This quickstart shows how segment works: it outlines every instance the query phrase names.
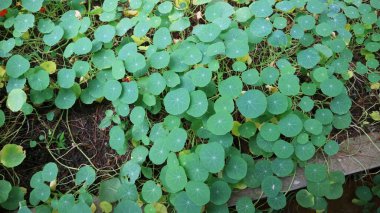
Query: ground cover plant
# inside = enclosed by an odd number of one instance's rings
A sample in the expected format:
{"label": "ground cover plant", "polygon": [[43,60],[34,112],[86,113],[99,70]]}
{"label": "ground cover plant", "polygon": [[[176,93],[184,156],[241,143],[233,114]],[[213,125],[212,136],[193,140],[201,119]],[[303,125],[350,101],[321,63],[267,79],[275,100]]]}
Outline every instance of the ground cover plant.
{"label": "ground cover plant", "polygon": [[[1,140],[0,162],[5,171],[0,182],[0,206],[4,209],[30,213],[32,208],[39,212],[90,212],[100,208],[104,212],[226,212],[230,211],[247,212],[279,210],[285,208],[287,189],[283,190],[281,178],[295,175],[295,168],[304,167],[308,187],[297,192],[296,199],[300,206],[321,211],[327,208],[327,199],[338,199],[343,194],[344,174],[339,171],[332,171],[327,165],[307,162],[318,152],[323,152],[327,160],[339,152],[339,145],[334,134],[350,127],[353,121],[350,109],[354,103],[349,86],[353,79],[364,82],[363,89],[378,102],[379,79],[380,20],[378,16],[379,0],[362,1],[358,0],[293,0],[285,1],[263,0],[253,1],[179,0],[171,1],[149,0],[69,0],[65,1],[43,0],[1,0],[0,5],[0,95],[0,126],[5,129],[17,128],[14,117],[29,121],[33,116],[45,129],[39,136],[20,143],[5,134]],[[112,149],[112,158],[117,161],[109,169],[99,168],[72,136],[77,129],[69,125],[68,116],[71,111],[86,105],[103,105],[102,118],[97,127],[110,136],[105,144]],[[19,185],[20,181],[14,171],[27,157],[26,147],[48,151],[51,161],[35,172],[26,185]],[[235,205],[228,202],[233,192],[245,188],[260,188],[267,199],[267,206],[260,206],[248,197],[240,197]],[[85,162],[77,167],[68,166],[64,157],[71,149],[77,149]],[[365,119],[380,120],[376,108],[368,110]],[[60,123],[66,124],[65,131],[58,131]],[[63,187],[70,182],[72,188]]]}

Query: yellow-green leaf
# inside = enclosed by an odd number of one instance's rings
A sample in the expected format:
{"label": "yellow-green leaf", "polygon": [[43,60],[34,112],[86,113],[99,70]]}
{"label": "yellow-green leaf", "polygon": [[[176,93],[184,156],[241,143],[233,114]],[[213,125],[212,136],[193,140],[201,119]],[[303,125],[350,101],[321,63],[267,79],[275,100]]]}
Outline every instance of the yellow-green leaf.
{"label": "yellow-green leaf", "polygon": [[112,211],[112,206],[109,202],[105,201],[103,201],[100,203],[100,207],[102,210],[102,212],[107,213],[113,212]]}
{"label": "yellow-green leaf", "polygon": [[376,121],[380,121],[380,112],[378,111],[373,111],[370,115],[371,118]]}
{"label": "yellow-green leaf", "polygon": [[52,74],[56,72],[56,63],[52,61],[47,61],[40,64],[40,66],[46,71],[50,74]]}

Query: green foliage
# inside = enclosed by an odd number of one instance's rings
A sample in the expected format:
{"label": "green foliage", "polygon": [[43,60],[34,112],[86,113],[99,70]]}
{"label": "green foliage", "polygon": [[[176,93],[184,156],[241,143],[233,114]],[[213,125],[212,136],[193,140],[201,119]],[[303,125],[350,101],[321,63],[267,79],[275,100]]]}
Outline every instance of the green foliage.
{"label": "green foliage", "polygon": [[24,151],[22,146],[17,145],[13,144],[5,144],[0,151],[0,163],[4,166],[10,168],[16,167],[16,166],[20,165],[25,158],[26,156],[25,151]]}
{"label": "green foliage", "polygon": [[[89,212],[92,202],[91,194],[99,189],[99,200],[107,202],[104,206],[114,206],[114,212],[141,212],[140,204],[148,212],[165,212],[167,208],[182,212],[226,212],[232,190],[243,188],[260,188],[267,197],[269,207],[278,211],[286,206],[286,196],[281,191],[281,177],[292,176],[297,166],[304,166],[308,187],[297,192],[296,199],[301,206],[318,210],[327,209],[327,199],[335,199],[343,194],[340,173],[334,173],[321,164],[307,164],[321,150],[329,157],[339,153],[339,142],[328,139],[333,129],[348,129],[352,120],[350,112],[352,103],[346,83],[353,76],[360,75],[369,80],[373,89],[379,82],[377,53],[380,49],[379,18],[375,15],[380,6],[377,0],[364,2],[350,1],[256,1],[236,0],[234,4],[224,1],[198,0],[153,1],[143,0],[105,0],[94,4],[71,0],[64,5],[58,1],[20,0],[21,7],[14,6],[10,0],[2,0],[0,10],[7,9],[7,13],[0,21],[4,36],[0,43],[0,87],[6,95],[3,103],[14,113],[20,111],[26,115],[37,112],[40,106],[54,106],[63,110],[84,104],[102,103],[110,106],[98,127],[109,132],[108,146],[115,151],[113,157],[124,160],[108,180],[98,177],[100,170],[92,165],[84,165],[72,176],[77,187],[75,193],[57,193],[47,185],[61,180],[56,163],[49,163],[32,177],[29,203],[20,205],[25,193],[19,187],[11,186],[5,181],[0,181],[0,205],[8,210],[28,211],[27,206],[63,212]],[[0,153],[1,165],[12,168],[20,164],[25,157],[24,149],[14,144],[7,144]],[[237,212],[255,212],[257,206],[247,197],[241,197],[236,204]],[[362,188],[357,193],[360,202],[369,202],[368,189]],[[0,109],[0,127],[7,126],[8,111]],[[57,148],[66,148],[63,132],[58,138]],[[43,7],[50,10],[43,14],[39,10]]]}

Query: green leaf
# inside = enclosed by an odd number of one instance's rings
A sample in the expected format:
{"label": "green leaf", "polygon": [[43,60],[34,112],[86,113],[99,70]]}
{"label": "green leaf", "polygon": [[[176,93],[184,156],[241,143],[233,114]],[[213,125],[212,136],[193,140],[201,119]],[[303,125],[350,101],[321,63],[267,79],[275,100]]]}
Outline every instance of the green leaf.
{"label": "green leaf", "polygon": [[252,202],[251,198],[250,198],[247,196],[241,196],[236,202],[236,209],[238,213],[255,213],[255,208]]}
{"label": "green leaf", "polygon": [[144,55],[143,55],[139,53],[133,53],[135,54],[131,54],[125,61],[125,67],[128,72],[133,73],[134,73],[142,69],[146,66],[146,61]]}
{"label": "green leaf", "polygon": [[122,79],[125,75],[126,74],[124,65],[123,61],[119,60],[115,60],[113,64],[112,65],[112,76],[117,80]]}
{"label": "green leaf", "polygon": [[146,115],[144,108],[140,106],[136,106],[136,108],[135,106],[131,112],[130,116],[130,120],[133,124],[137,125],[143,123],[144,120]]}
{"label": "green leaf", "polygon": [[313,144],[310,142],[308,142],[304,144],[296,144],[295,147],[295,153],[298,158],[302,161],[306,161],[310,159],[314,156],[315,152],[315,148]]}
{"label": "green leaf", "polygon": [[295,167],[295,164],[293,160],[289,158],[284,159],[280,158],[276,158],[272,161],[271,168],[272,169],[274,174],[275,174],[279,177],[285,177],[290,175],[293,171]]}
{"label": "green leaf", "polygon": [[260,128],[260,136],[264,139],[268,141],[276,141],[280,136],[280,131],[278,125],[271,123],[264,123]]}
{"label": "green leaf", "polygon": [[288,108],[288,100],[286,96],[279,92],[276,92],[271,95],[267,97],[268,107],[267,109],[269,113],[276,115],[278,115],[284,113]]}
{"label": "green leaf", "polygon": [[148,31],[149,31],[150,27],[150,23],[146,20],[141,20],[143,21],[139,21],[135,26],[133,31],[133,35],[137,37],[141,37],[145,36]]}
{"label": "green leaf", "polygon": [[279,193],[277,196],[273,197],[269,197],[267,200],[268,203],[271,208],[275,210],[279,210],[285,208],[286,204],[286,198],[284,194],[283,193]]}
{"label": "green leaf", "polygon": [[276,155],[277,157],[286,159],[292,156],[294,152],[294,148],[292,144],[287,142],[283,140],[277,140],[273,145],[273,151]]}
{"label": "green leaf", "polygon": [[120,193],[118,193],[121,187],[121,183],[119,179],[117,178],[111,178],[111,179],[104,181],[101,182],[99,188],[99,199],[103,201],[106,201],[112,203],[118,201],[121,197]]}
{"label": "green leaf", "polygon": [[345,94],[340,94],[342,95],[339,95],[334,98],[333,99],[330,104],[330,108],[332,112],[336,114],[341,115],[348,113],[352,105],[352,102],[349,96]]}
{"label": "green leaf", "polygon": [[172,44],[172,38],[169,29],[165,27],[160,27],[155,33],[153,37],[153,44],[159,49],[165,49],[168,45]]}
{"label": "green leaf", "polygon": [[162,191],[160,187],[154,181],[150,180],[146,182],[145,182],[142,188],[142,196],[145,201],[149,203],[154,203],[158,201],[161,197],[162,195]]}
{"label": "green leaf", "polygon": [[47,72],[44,70],[41,69],[33,73],[27,77],[28,81],[29,84],[32,89],[39,91],[41,91],[45,89],[49,86],[50,80],[48,72]]}
{"label": "green leaf", "polygon": [[141,170],[141,166],[135,162],[133,161],[129,161],[122,165],[120,172],[120,176],[124,177],[128,182],[134,184],[136,180],[140,177]]}
{"label": "green leaf", "polygon": [[270,198],[276,197],[278,195],[282,188],[282,183],[280,179],[274,176],[266,176],[262,181],[261,186],[264,193]]}
{"label": "green leaf", "polygon": [[148,149],[144,146],[138,146],[132,150],[131,156],[131,160],[140,164],[142,164],[145,160],[148,154]]}
{"label": "green leaf", "polygon": [[199,67],[195,69],[190,71],[189,74],[193,84],[198,87],[204,87],[208,85],[210,83],[212,75],[212,71],[209,68]]}
{"label": "green leaf", "polygon": [[123,130],[120,126],[116,126],[112,127],[109,133],[110,137],[109,141],[110,147],[120,154],[125,153],[127,148],[127,144],[125,142],[125,134]]}
{"label": "green leaf", "polygon": [[7,210],[15,210],[19,207],[19,203],[26,199],[24,199],[24,197],[25,193],[23,188],[15,186],[14,185],[9,193],[8,200],[0,204],[2,208],[6,209]]}
{"label": "green leaf", "polygon": [[78,39],[74,44],[73,50],[75,54],[80,55],[84,55],[88,53],[92,50],[93,45],[91,40],[89,38],[85,37]]}
{"label": "green leaf", "polygon": [[281,93],[288,96],[294,96],[298,95],[300,88],[299,81],[300,81],[298,77],[295,75],[282,75],[279,79],[278,83],[278,87]]}
{"label": "green leaf", "polygon": [[255,18],[251,23],[249,28],[252,35],[256,37],[264,37],[270,34],[272,31],[273,26],[271,22],[263,18]]}
{"label": "green leaf", "polygon": [[238,132],[239,131],[241,137],[249,138],[255,135],[255,134],[257,130],[257,129],[254,123],[249,121],[244,123],[238,128]]}
{"label": "green leaf", "polygon": [[186,89],[182,88],[178,88],[180,89],[173,90],[167,93],[163,100],[165,108],[168,113],[172,115],[179,115],[183,113],[189,108],[190,104],[190,97],[189,93]]}
{"label": "green leaf", "polygon": [[118,4],[119,1],[117,0],[105,0],[103,3],[102,7],[105,12],[111,12],[115,10],[117,8]]}
{"label": "green leaf", "polygon": [[224,170],[227,176],[232,179],[237,180],[241,180],[246,176],[247,172],[247,162],[242,158],[238,156],[234,155],[227,160],[226,166]]}
{"label": "green leaf", "polygon": [[152,163],[156,165],[160,165],[164,163],[166,160],[168,156],[169,152],[169,150],[165,142],[161,140],[156,141],[150,149],[149,154],[149,158],[152,162]]}
{"label": "green leaf", "polygon": [[82,184],[83,183],[87,186],[88,186],[95,182],[96,176],[95,170],[90,166],[88,165],[84,165],[86,166],[81,167],[77,173],[76,172],[75,180],[75,184],[78,185]]}
{"label": "green leaf", "polygon": [[33,189],[30,194],[30,198],[29,200],[32,205],[37,205],[40,201],[45,202],[49,199],[50,195],[50,187],[45,184],[42,184],[38,187]]}
{"label": "green leaf", "polygon": [[297,192],[296,197],[297,202],[303,207],[305,208],[309,208],[313,206],[314,206],[315,202],[315,198],[310,192],[305,189],[301,189],[301,190]]}
{"label": "green leaf", "polygon": [[213,182],[210,188],[210,200],[213,204],[217,205],[221,205],[227,203],[228,200],[230,199],[232,191],[230,187],[226,182],[221,180],[216,180],[218,181]]}
{"label": "green leaf", "polygon": [[171,165],[167,167],[167,170],[165,174],[165,182],[170,190],[171,193],[179,192],[180,191],[185,188],[185,187],[187,183],[187,177],[184,168],[181,166],[175,165]]}
{"label": "green leaf", "polygon": [[309,48],[305,50],[303,50],[297,53],[297,61],[300,66],[307,69],[310,69],[314,67],[318,64],[321,59],[321,58],[318,53],[314,48]]}
{"label": "green leaf", "polygon": [[167,139],[169,143],[167,146],[168,149],[173,152],[180,152],[184,147],[187,140],[187,132],[182,128],[175,128],[168,134]]}
{"label": "green leaf", "polygon": [[355,191],[355,195],[361,200],[366,201],[368,202],[372,200],[373,196],[371,190],[368,186],[360,186],[358,187],[357,187]]}
{"label": "green leaf", "polygon": [[110,25],[103,25],[99,27],[94,31],[94,36],[97,41],[100,41],[104,43],[108,43],[112,41],[116,33],[116,28]]}
{"label": "green leaf", "polygon": [[2,0],[4,1],[0,1],[0,10],[2,10],[7,9],[10,5],[11,7],[12,1],[13,0]]}
{"label": "green leaf", "polygon": [[333,113],[328,109],[317,109],[314,116],[316,117],[314,118],[318,120],[324,125],[331,124],[333,120]]}
{"label": "green leaf", "polygon": [[264,18],[269,16],[273,13],[272,6],[269,2],[270,1],[261,0],[260,1],[256,1],[252,3],[249,7],[251,10],[252,14],[256,17],[260,17]]}
{"label": "green leaf", "polygon": [[205,42],[209,42],[213,41],[218,37],[221,32],[221,30],[219,26],[213,23],[211,23],[209,24],[199,25],[195,26],[193,30],[193,34],[197,36],[200,41]]}
{"label": "green leaf", "polygon": [[120,96],[122,92],[122,86],[119,81],[113,80],[108,80],[104,85],[104,95],[106,99],[110,101],[114,101],[118,99]]}
{"label": "green leaf", "polygon": [[59,26],[55,26],[49,34],[46,34],[43,36],[43,40],[45,44],[49,46],[53,46],[57,44],[62,38],[64,34],[64,30]]}
{"label": "green leaf", "polygon": [[148,90],[151,94],[155,95],[159,95],[160,94],[164,91],[166,87],[166,83],[165,79],[160,75],[162,74],[157,73],[153,73],[149,76],[148,85]]}
{"label": "green leaf", "polygon": [[301,98],[301,100],[298,105],[302,110],[302,111],[306,112],[310,112],[313,108],[314,107],[314,103],[313,98],[312,100],[309,96],[305,96]]}
{"label": "green leaf", "polygon": [[231,131],[233,126],[233,119],[231,115],[231,114],[224,112],[218,112],[211,116],[210,116],[208,120],[207,121],[207,129],[212,133],[216,135],[223,135]]}
{"label": "green leaf", "polygon": [[327,177],[327,169],[325,165],[321,164],[307,164],[305,168],[305,176],[308,181],[315,182],[320,182],[326,179]]}
{"label": "green leaf", "polygon": [[119,99],[124,103],[127,104],[131,104],[135,102],[138,98],[138,89],[136,81],[133,81],[129,82],[123,82],[122,85],[122,93]]}
{"label": "green leaf", "polygon": [[160,52],[156,52],[152,54],[149,58],[150,66],[156,69],[162,69],[168,66],[170,61],[170,56],[168,52],[166,51],[162,51]]}
{"label": "green leaf", "polygon": [[199,206],[202,206],[207,204],[210,200],[210,190],[207,184],[197,181],[189,181],[186,186],[185,189],[186,189],[186,193],[191,201],[195,204]]}
{"label": "green leaf", "polygon": [[198,47],[194,46],[190,46],[186,49],[182,49],[180,52],[183,57],[182,62],[187,65],[194,65],[200,62],[201,61],[203,56],[201,51],[200,51]]}
{"label": "green leaf", "polygon": [[330,97],[335,97],[339,95],[343,90],[344,86],[342,82],[335,78],[331,78],[324,81],[320,84],[321,89],[324,94]]}
{"label": "green leaf", "polygon": [[125,35],[129,29],[130,30],[135,24],[135,22],[128,18],[123,18],[117,23],[116,28],[116,35],[121,36]]}
{"label": "green leaf", "polygon": [[236,104],[241,114],[247,118],[256,118],[263,114],[266,111],[267,107],[267,100],[265,94],[258,90],[248,90],[241,96],[237,99]]}
{"label": "green leaf", "polygon": [[35,12],[39,11],[42,6],[42,5],[44,1],[45,0],[22,0],[22,5],[24,8],[30,12]]}
{"label": "green leaf", "polygon": [[55,100],[55,105],[60,109],[68,109],[72,107],[75,103],[77,98],[75,93],[70,89],[60,89],[57,96]]}
{"label": "green leaf", "polygon": [[9,53],[16,45],[16,40],[13,38],[9,38],[8,40],[4,40],[0,41],[0,57],[8,57]]}
{"label": "green leaf", "polygon": [[48,181],[49,182],[54,181],[57,177],[58,172],[58,168],[56,164],[52,162],[48,163],[43,167],[42,173],[42,177],[44,181]]}
{"label": "green leaf", "polygon": [[180,18],[172,22],[169,28],[169,29],[171,32],[182,31],[189,27],[190,27],[190,22],[188,17],[183,17],[181,18]]}
{"label": "green leaf", "polygon": [[245,56],[249,51],[249,47],[247,42],[246,41],[238,40],[233,40],[225,43],[226,47],[226,56],[229,58],[237,58]]}
{"label": "green leaf", "polygon": [[8,181],[4,180],[0,180],[0,203],[4,203],[8,198],[12,188],[11,184]]}
{"label": "green leaf", "polygon": [[17,78],[24,74],[25,72],[29,70],[30,66],[30,65],[29,61],[22,56],[20,55],[14,55],[7,61],[6,68],[7,75],[13,78]]}
{"label": "green leaf", "polygon": [[338,143],[335,141],[331,140],[329,141],[324,145],[323,149],[325,153],[329,156],[332,156],[338,153],[340,148]]}
{"label": "green leaf", "polygon": [[225,153],[223,147],[218,143],[215,142],[211,143],[205,144],[200,147],[199,154],[201,164],[211,173],[216,173],[222,170],[225,164],[224,157],[225,159]]}
{"label": "green leaf", "polygon": [[186,113],[194,117],[200,117],[205,114],[208,108],[208,102],[206,94],[203,91],[199,90],[195,90],[197,91],[192,91],[190,94],[190,105]]}
{"label": "green leaf", "polygon": [[173,7],[173,3],[170,1],[166,1],[162,2],[160,5],[159,3],[158,10],[159,12],[163,14],[167,14],[171,12]]}
{"label": "green leaf", "polygon": [[21,110],[22,106],[26,103],[27,97],[26,93],[21,89],[13,89],[8,95],[7,101],[6,104],[9,109],[13,112],[16,112]]}
{"label": "green leaf", "polygon": [[314,28],[315,26],[316,21],[314,17],[310,15],[301,15],[303,16],[299,16],[296,21],[297,21],[299,26],[303,29],[306,30],[310,30]]}
{"label": "green leaf", "polygon": [[210,57],[213,56],[220,54],[224,54],[225,52],[225,47],[224,43],[220,41],[221,42],[216,42],[212,44],[209,45],[206,52],[206,55]]}
{"label": "green leaf", "polygon": [[279,125],[281,134],[282,134],[287,137],[293,137],[297,135],[302,131],[303,127],[303,123],[302,121],[296,114],[290,113],[281,119],[278,124]]}
{"label": "green leaf", "polygon": [[2,127],[5,123],[6,118],[5,117],[5,112],[4,114],[3,110],[0,109],[0,127]]}
{"label": "green leaf", "polygon": [[34,15],[30,14],[21,14],[21,13],[17,15],[14,21],[14,27],[17,32],[23,33],[27,31],[34,26],[35,19]]}
{"label": "green leaf", "polygon": [[321,122],[315,119],[307,119],[304,123],[304,127],[306,131],[314,135],[318,135],[322,133],[323,127]]}
{"label": "green leaf", "polygon": [[173,199],[171,199],[171,203],[172,203],[174,207],[177,212],[190,213],[197,212],[201,212],[201,207],[192,202],[188,196],[186,192],[182,191],[177,194],[176,193]]}
{"label": "green leaf", "polygon": [[232,76],[220,82],[218,89],[220,94],[220,95],[228,97],[234,98],[238,97],[241,93],[243,85],[239,77],[237,76]]}
{"label": "green leaf", "polygon": [[26,156],[25,151],[24,151],[22,146],[17,145],[13,144],[6,144],[0,151],[0,161],[3,166],[10,168],[16,167],[16,166],[20,165],[25,158]]}
{"label": "green leaf", "polygon": [[308,11],[314,14],[319,14],[323,12],[323,11],[327,9],[327,3],[319,1],[320,0],[312,0],[308,1],[306,8]]}
{"label": "green leaf", "polygon": [[216,2],[214,3],[208,4],[205,12],[205,16],[207,21],[211,22],[219,18],[227,18],[233,14],[234,13],[234,9],[229,3],[225,2]]}
{"label": "green leaf", "polygon": [[57,77],[58,79],[57,81],[60,87],[62,88],[66,88],[66,89],[70,88],[74,85],[75,81],[76,74],[74,70],[70,69],[64,69],[66,68],[59,70]]}

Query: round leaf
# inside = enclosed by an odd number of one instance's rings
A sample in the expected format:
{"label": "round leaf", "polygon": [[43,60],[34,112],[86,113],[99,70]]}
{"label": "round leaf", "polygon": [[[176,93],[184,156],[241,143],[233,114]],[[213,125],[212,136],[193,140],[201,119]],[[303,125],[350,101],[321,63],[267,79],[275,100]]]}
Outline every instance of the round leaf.
{"label": "round leaf", "polygon": [[26,156],[25,152],[23,149],[23,147],[15,144],[6,144],[0,151],[0,161],[3,166],[10,168],[16,167],[16,166],[20,165],[25,158]]}
{"label": "round leaf", "polygon": [[267,101],[266,97],[261,91],[257,90],[250,90],[246,92],[242,95],[242,96],[238,98],[236,103],[239,110],[241,114],[247,118],[256,118],[263,114],[266,111],[267,107]]}

